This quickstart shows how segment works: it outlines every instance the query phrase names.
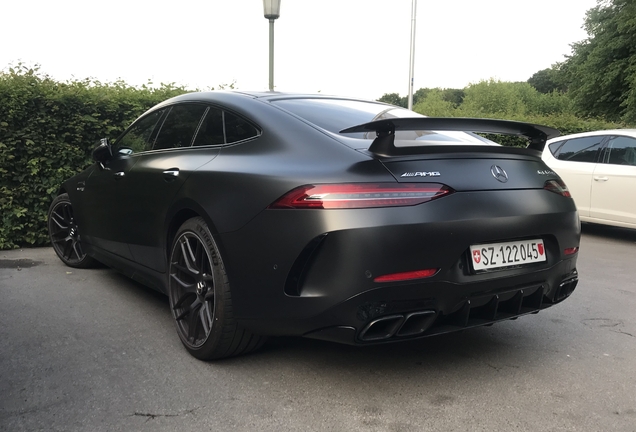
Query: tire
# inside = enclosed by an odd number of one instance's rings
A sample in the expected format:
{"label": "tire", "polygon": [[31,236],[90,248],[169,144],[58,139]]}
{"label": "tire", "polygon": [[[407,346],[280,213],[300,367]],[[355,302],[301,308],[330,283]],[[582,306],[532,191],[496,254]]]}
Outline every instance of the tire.
{"label": "tire", "polygon": [[48,216],[48,223],[49,237],[54,250],[59,258],[68,266],[76,268],[86,268],[93,267],[96,263],[95,259],[89,256],[85,253],[81,243],[80,230],[75,220],[72,205],[70,200],[68,194],[64,193],[56,197],[53,201],[49,209]]}
{"label": "tire", "polygon": [[233,316],[233,312],[230,286],[219,250],[207,225],[202,218],[198,217],[186,221],[178,230],[171,248],[168,277],[168,292],[170,304],[178,334],[185,348],[195,357],[202,360],[211,360],[245,354],[261,347],[267,338],[252,333],[238,326]]}

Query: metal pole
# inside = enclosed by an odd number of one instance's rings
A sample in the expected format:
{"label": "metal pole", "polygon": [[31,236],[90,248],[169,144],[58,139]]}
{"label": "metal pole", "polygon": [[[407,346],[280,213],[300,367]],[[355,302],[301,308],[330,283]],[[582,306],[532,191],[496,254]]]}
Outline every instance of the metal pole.
{"label": "metal pole", "polygon": [[414,75],[414,66],[415,44],[416,15],[417,0],[412,0],[411,28],[410,60],[409,77],[408,107],[409,110],[411,110],[413,106]]}
{"label": "metal pole", "polygon": [[275,19],[269,19],[269,90],[272,91],[274,90],[274,25]]}

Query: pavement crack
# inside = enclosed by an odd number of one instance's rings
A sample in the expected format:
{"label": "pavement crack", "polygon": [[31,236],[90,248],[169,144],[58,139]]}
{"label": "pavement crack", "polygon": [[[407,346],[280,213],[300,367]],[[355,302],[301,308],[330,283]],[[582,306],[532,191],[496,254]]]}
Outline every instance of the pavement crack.
{"label": "pavement crack", "polygon": [[618,330],[610,330],[616,333],[624,334],[629,336],[632,337],[636,337],[635,335],[628,332],[627,332],[620,330],[616,329]]}
{"label": "pavement crack", "polygon": [[185,410],[175,413],[166,413],[168,414],[156,413],[135,412],[129,416],[133,417],[145,417],[147,422],[155,419],[161,417],[178,417],[183,415],[192,414],[197,410],[204,407],[197,407]]}
{"label": "pavement crack", "polygon": [[498,367],[487,362],[485,362],[486,365],[491,368],[497,371],[498,372],[503,368],[499,367]]}

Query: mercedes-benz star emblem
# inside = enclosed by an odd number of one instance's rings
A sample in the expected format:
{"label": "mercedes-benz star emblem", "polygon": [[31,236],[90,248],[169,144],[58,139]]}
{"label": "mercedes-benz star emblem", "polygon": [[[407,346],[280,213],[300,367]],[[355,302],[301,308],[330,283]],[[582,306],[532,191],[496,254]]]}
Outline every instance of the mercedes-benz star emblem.
{"label": "mercedes-benz star emblem", "polygon": [[491,172],[494,178],[503,183],[504,183],[508,181],[508,176],[505,170],[499,166],[494,164],[491,168]]}

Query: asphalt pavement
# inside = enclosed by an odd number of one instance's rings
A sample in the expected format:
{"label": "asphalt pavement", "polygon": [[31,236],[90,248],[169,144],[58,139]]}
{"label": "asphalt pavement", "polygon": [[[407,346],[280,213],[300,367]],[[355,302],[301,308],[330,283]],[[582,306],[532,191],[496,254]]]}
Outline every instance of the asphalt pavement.
{"label": "asphalt pavement", "polygon": [[193,359],[182,347],[175,331],[166,297],[132,281],[107,268],[80,270],[65,267],[48,247],[0,252],[0,431],[502,431],[636,431],[636,231],[585,224],[578,263],[581,282],[570,299],[540,313],[486,327],[400,344],[360,348],[297,338],[274,338],[255,354],[210,363]]}

